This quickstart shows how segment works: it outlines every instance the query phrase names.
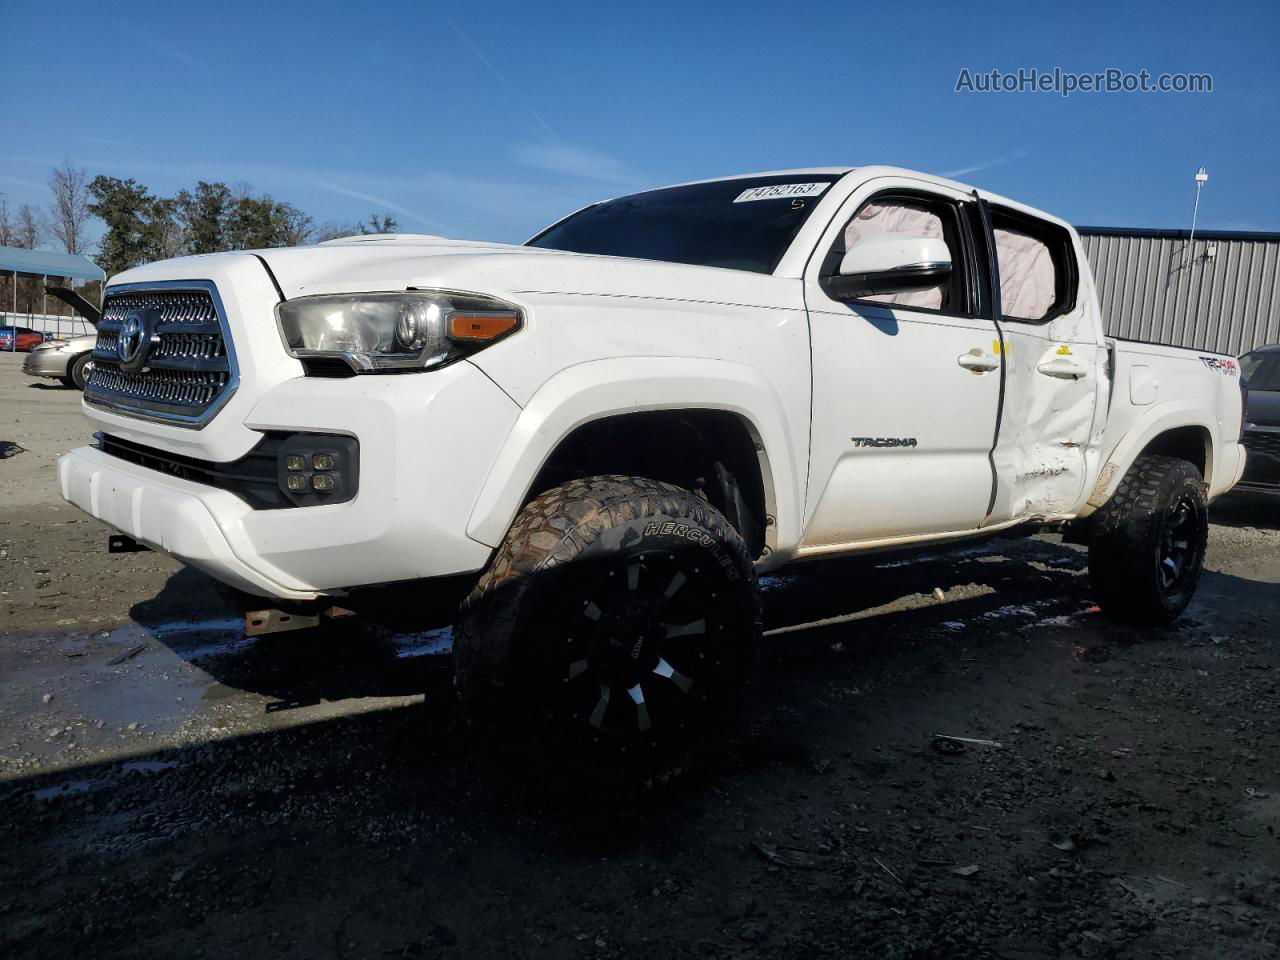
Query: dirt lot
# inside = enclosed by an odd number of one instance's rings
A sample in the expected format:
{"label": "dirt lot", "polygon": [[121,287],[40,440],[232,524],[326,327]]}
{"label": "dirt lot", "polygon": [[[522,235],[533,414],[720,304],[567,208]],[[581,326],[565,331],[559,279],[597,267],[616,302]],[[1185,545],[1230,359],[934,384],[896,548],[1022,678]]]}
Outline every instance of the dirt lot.
{"label": "dirt lot", "polygon": [[[768,660],[738,737],[707,769],[638,803],[599,803],[571,813],[534,802],[515,785],[478,769],[459,734],[447,669],[448,631],[428,622],[413,634],[357,626],[322,638],[298,633],[249,642],[206,579],[154,554],[106,555],[106,530],[56,500],[54,457],[88,434],[74,393],[21,378],[11,357],[0,357],[0,954],[8,958],[200,956],[375,957],[1271,957],[1280,953],[1280,504],[1234,500],[1216,504],[1208,570],[1188,615],[1165,632],[1118,628],[1093,612],[1081,553],[1050,538],[991,542],[950,555],[868,560],[787,573],[766,582]],[[949,756],[932,748],[934,733],[998,741]]]}

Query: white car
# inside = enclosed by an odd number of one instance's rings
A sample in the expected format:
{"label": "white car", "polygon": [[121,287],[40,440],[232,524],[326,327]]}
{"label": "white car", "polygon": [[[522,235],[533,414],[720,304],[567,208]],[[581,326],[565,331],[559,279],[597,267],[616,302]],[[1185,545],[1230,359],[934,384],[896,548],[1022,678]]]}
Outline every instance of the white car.
{"label": "white car", "polygon": [[69,452],[58,464],[63,496],[125,534],[248,592],[292,602],[341,597],[358,587],[465,575],[475,581],[455,630],[456,682],[473,712],[594,763],[668,766],[738,701],[761,643],[756,574],[800,561],[973,538],[1016,528],[1058,527],[1088,544],[1096,599],[1109,614],[1167,623],[1186,607],[1200,574],[1207,534],[1206,502],[1235,485],[1243,468],[1240,376],[1232,358],[1106,338],[1086,254],[1069,224],[1023,205],[944,179],[886,166],[776,172],[683,184],[598,203],[568,216],[521,246],[407,235],[357,237],[304,248],[240,252],[156,262],[111,279],[84,409],[100,431],[98,444]]}

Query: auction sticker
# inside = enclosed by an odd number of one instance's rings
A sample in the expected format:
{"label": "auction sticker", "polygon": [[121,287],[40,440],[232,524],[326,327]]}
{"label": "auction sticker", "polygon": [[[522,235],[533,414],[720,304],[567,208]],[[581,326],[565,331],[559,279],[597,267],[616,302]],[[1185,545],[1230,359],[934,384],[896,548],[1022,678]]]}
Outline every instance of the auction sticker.
{"label": "auction sticker", "polygon": [[772,199],[818,196],[829,187],[830,183],[823,182],[811,183],[782,184],[752,188],[743,191],[733,202],[738,203]]}

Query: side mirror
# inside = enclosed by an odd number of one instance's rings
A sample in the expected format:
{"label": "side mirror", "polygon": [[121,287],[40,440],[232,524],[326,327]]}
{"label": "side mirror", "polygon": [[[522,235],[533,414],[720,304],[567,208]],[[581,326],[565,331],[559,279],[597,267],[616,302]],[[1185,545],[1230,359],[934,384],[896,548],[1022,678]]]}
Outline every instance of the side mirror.
{"label": "side mirror", "polygon": [[952,267],[950,251],[945,241],[939,238],[917,237],[898,234],[865,237],[844,255],[837,276],[828,279],[827,284],[829,294],[839,300],[853,300],[873,296],[906,292],[936,287],[949,281]]}

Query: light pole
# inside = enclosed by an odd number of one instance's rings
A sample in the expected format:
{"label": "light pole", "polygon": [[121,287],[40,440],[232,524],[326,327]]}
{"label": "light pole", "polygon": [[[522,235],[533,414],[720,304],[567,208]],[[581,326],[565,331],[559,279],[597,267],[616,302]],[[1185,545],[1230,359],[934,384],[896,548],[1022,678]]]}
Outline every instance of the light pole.
{"label": "light pole", "polygon": [[1189,239],[1189,245],[1193,245],[1200,198],[1202,188],[1209,178],[1207,172],[1203,166],[1200,167],[1195,175],[1196,189],[1196,196],[1193,211],[1193,217]]}

